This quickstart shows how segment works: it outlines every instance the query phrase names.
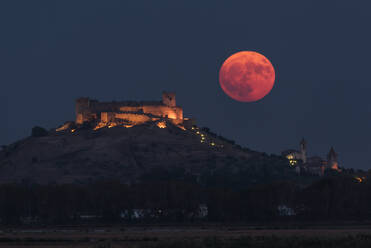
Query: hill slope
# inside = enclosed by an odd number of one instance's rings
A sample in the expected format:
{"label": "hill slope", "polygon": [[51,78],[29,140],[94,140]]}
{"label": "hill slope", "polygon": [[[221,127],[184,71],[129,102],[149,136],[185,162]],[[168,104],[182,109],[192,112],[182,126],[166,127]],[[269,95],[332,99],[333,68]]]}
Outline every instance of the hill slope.
{"label": "hill slope", "polygon": [[[279,157],[270,157],[261,153],[243,149],[213,135],[206,130],[183,130],[167,122],[167,128],[159,128],[153,123],[144,125],[135,126],[131,128],[117,127],[94,130],[90,128],[81,128],[73,132],[69,129],[61,132],[51,132],[42,137],[29,137],[6,147],[0,153],[0,183],[16,182],[39,183],[43,184],[54,183],[83,183],[107,179],[116,179],[125,183],[135,183],[143,180],[166,179],[182,179],[193,180],[201,183],[216,184],[222,181],[226,183],[244,184],[255,183],[260,180],[278,179],[292,176],[292,172],[287,165],[287,161]],[[232,180],[229,176],[234,176]]]}

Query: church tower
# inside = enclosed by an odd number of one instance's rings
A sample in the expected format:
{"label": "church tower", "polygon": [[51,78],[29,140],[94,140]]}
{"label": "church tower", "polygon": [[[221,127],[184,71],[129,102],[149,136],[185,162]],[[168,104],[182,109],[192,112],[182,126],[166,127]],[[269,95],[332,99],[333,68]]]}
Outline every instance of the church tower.
{"label": "church tower", "polygon": [[332,169],[337,170],[339,169],[338,164],[338,162],[337,153],[335,152],[333,147],[332,146],[327,156],[327,163],[328,167]]}
{"label": "church tower", "polygon": [[306,142],[304,138],[303,137],[300,143],[300,148],[301,158],[304,164],[307,162],[307,156],[306,149],[307,145]]}

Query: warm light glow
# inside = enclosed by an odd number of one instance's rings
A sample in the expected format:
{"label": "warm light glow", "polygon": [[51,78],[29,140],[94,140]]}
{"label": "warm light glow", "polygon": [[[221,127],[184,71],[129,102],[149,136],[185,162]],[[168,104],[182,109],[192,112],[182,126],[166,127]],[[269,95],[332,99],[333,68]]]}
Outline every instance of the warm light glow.
{"label": "warm light glow", "polygon": [[71,122],[68,122],[66,123],[60,127],[56,129],[57,132],[64,131],[70,129],[71,125]]}
{"label": "warm light glow", "polygon": [[166,128],[167,126],[165,121],[160,121],[162,122],[158,122],[157,125],[159,128]]}
{"label": "warm light glow", "polygon": [[179,125],[176,126],[183,130],[185,130],[187,129],[183,126]]}
{"label": "warm light glow", "polygon": [[108,128],[111,128],[117,126],[117,123],[110,123],[108,126]]}
{"label": "warm light glow", "polygon": [[297,160],[292,159],[290,160],[289,161],[289,162],[291,166],[295,166],[297,164]]}
{"label": "warm light glow", "polygon": [[63,126],[61,127],[56,129],[57,132],[62,131],[67,129]]}
{"label": "warm light glow", "polygon": [[71,129],[71,133],[75,132],[77,130],[75,129]]}
{"label": "warm light glow", "polygon": [[286,158],[290,160],[294,159],[294,156],[291,154],[287,155]]}
{"label": "warm light glow", "polygon": [[118,123],[114,122],[110,122],[109,124],[107,123],[101,122],[99,123],[98,123],[96,127],[93,128],[93,130],[97,130],[105,127],[110,128],[117,126],[118,126]]}
{"label": "warm light glow", "polygon": [[168,116],[169,119],[177,119],[177,117],[175,113],[169,113]]}
{"label": "warm light glow", "polygon": [[363,183],[365,179],[365,177],[356,177],[358,176],[354,177],[355,180],[360,183]]}
{"label": "warm light glow", "polygon": [[96,127],[93,128],[93,130],[97,130],[102,128],[106,126],[106,124],[101,122],[99,123],[98,123]]}

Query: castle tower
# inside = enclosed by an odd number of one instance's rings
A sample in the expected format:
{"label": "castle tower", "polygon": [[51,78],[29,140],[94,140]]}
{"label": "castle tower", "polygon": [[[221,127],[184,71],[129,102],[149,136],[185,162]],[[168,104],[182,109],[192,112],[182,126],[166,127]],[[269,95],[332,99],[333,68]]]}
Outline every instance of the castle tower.
{"label": "castle tower", "polygon": [[82,124],[85,120],[85,115],[88,110],[89,110],[90,104],[90,99],[88,98],[80,98],[76,99],[75,111],[76,113],[76,123],[78,124]]}
{"label": "castle tower", "polygon": [[333,147],[332,146],[327,156],[327,160],[328,164],[327,162],[328,167],[332,169],[336,170],[340,169],[338,167],[338,162],[337,153],[335,152]]}
{"label": "castle tower", "polygon": [[164,105],[171,107],[176,107],[176,97],[175,99],[176,94],[174,93],[167,92],[163,92],[162,95],[162,101]]}
{"label": "castle tower", "polygon": [[303,137],[300,143],[300,149],[301,157],[303,161],[303,163],[306,163],[307,161],[307,157],[306,148],[307,144],[304,138]]}

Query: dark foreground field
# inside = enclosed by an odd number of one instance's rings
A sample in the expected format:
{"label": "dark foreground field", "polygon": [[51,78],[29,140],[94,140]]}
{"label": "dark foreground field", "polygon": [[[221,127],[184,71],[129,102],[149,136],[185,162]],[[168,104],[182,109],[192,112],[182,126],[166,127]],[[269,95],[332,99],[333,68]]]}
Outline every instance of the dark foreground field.
{"label": "dark foreground field", "polygon": [[118,248],[120,247],[135,248],[237,248],[260,247],[258,248],[273,247],[283,248],[290,247],[296,248],[319,247],[333,248],[352,247],[371,247],[371,231],[370,227],[361,226],[363,227],[345,227],[298,229],[275,229],[244,227],[158,227],[110,228],[40,229],[16,230],[4,229],[0,234],[0,247],[70,247],[83,248],[87,247],[98,248]]}

